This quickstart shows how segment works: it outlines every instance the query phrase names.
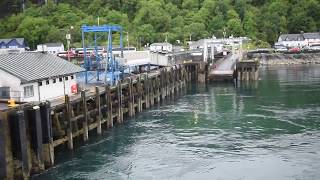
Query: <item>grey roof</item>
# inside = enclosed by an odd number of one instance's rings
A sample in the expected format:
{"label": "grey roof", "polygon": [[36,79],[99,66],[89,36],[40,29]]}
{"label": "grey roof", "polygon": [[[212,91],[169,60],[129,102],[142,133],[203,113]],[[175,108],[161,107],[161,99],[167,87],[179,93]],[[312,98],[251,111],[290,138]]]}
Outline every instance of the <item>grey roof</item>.
{"label": "grey roof", "polygon": [[304,39],[304,38],[302,34],[283,34],[278,38],[281,38],[282,41],[303,41]]}
{"label": "grey roof", "polygon": [[45,45],[48,47],[59,47],[63,45],[62,43],[46,43]]}
{"label": "grey roof", "polygon": [[24,38],[13,38],[9,39],[0,39],[0,43],[3,42],[6,44],[10,42],[11,40],[15,39],[18,43],[22,45],[24,42]]}
{"label": "grey roof", "polygon": [[303,37],[306,39],[320,39],[320,33],[318,32],[314,33],[303,33]]}
{"label": "grey roof", "polygon": [[54,55],[44,53],[32,52],[25,52],[27,53],[13,54],[6,54],[0,55],[0,69],[9,73],[15,76],[20,79],[22,83],[33,81],[61,76],[65,75],[72,74],[86,70],[82,68]]}

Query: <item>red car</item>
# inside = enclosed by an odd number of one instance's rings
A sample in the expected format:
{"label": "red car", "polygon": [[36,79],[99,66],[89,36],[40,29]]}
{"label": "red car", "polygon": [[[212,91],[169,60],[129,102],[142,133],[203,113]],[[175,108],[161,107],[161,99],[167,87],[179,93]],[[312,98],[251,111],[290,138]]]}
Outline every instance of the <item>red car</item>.
{"label": "red car", "polygon": [[296,47],[289,49],[289,52],[292,53],[300,53],[301,51],[301,49],[297,47]]}

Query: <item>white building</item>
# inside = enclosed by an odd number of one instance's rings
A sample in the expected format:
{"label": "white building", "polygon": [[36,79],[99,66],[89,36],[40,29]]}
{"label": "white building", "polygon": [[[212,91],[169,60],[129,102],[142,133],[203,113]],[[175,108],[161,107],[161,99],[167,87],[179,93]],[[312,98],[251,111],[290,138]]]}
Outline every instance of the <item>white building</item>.
{"label": "white building", "polygon": [[284,46],[288,48],[299,47],[303,47],[307,45],[305,41],[305,39],[303,35],[304,34],[283,34],[279,36],[278,40],[277,45]]}
{"label": "white building", "polygon": [[37,45],[37,51],[40,52],[47,52],[51,54],[55,54],[55,55],[61,52],[64,52],[64,45],[61,43],[47,43],[45,44],[41,44]]}
{"label": "white building", "polygon": [[168,43],[154,43],[150,45],[150,51],[153,52],[167,53],[172,52],[173,48],[172,44]]}
{"label": "white building", "polygon": [[27,102],[48,100],[57,98],[67,94],[73,94],[76,90],[76,73],[84,71],[84,69],[56,56],[50,54],[44,53],[28,52],[30,53],[8,54],[0,55],[0,89],[8,91],[0,93],[9,96],[4,98],[11,98],[17,101]]}

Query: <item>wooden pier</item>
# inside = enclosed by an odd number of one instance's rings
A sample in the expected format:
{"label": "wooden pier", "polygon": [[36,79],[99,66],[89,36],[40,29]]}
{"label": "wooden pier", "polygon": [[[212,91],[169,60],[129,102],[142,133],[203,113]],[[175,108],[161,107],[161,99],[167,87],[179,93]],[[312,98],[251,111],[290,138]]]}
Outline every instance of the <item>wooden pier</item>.
{"label": "wooden pier", "polygon": [[66,95],[63,101],[46,102],[38,103],[31,103],[20,105],[15,108],[0,111],[0,179],[27,179],[33,174],[37,174],[51,167],[55,164],[55,149],[59,146],[64,146],[70,150],[74,150],[74,139],[77,138],[87,142],[90,137],[91,132],[95,130],[98,135],[112,127],[116,124],[122,124],[125,118],[129,118],[140,112],[144,109],[147,109],[157,103],[172,99],[186,90],[186,84],[194,79],[198,80],[198,74],[200,65],[196,63],[191,64],[181,65],[163,68],[147,73],[137,75],[126,78],[118,82],[116,86],[96,86],[93,91],[82,91],[78,94],[70,97]]}

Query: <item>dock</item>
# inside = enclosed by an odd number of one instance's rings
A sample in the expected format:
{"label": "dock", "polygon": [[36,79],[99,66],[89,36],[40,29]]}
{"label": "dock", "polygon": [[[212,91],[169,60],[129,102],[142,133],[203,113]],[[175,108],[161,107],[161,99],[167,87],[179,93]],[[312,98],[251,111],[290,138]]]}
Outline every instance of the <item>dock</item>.
{"label": "dock", "polygon": [[34,174],[40,173],[55,165],[55,151],[57,147],[64,147],[66,150],[75,151],[74,142],[75,139],[85,142],[94,134],[100,135],[102,131],[106,131],[114,126],[123,124],[125,119],[129,119],[136,114],[155,105],[184,94],[188,83],[202,79],[206,80],[206,65],[202,66],[198,63],[188,63],[167,67],[149,72],[128,77],[120,81],[114,86],[105,85],[97,86],[90,90],[83,90],[78,94],[71,96],[66,95],[65,97],[51,102],[31,103],[21,104],[14,108],[0,110],[0,179],[28,179]]}

